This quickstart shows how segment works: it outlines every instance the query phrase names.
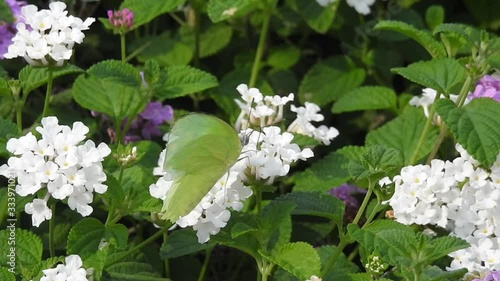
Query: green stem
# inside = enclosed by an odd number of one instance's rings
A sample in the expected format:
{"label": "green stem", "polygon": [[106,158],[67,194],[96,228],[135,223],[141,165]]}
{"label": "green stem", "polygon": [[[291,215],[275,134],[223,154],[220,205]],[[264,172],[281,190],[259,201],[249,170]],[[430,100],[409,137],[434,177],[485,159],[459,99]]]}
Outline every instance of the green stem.
{"label": "green stem", "polygon": [[210,260],[212,249],[206,249],[205,252],[205,256],[203,264],[198,278],[198,281],[203,281],[205,277],[208,266]]}
{"label": "green stem", "polygon": [[256,204],[257,213],[260,214],[261,214],[262,210],[262,192],[260,188],[258,187],[256,188],[254,188],[254,192],[255,196]]}
{"label": "green stem", "polygon": [[426,141],[427,135],[430,129],[432,124],[432,120],[434,119],[435,109],[435,103],[440,97],[440,93],[437,93],[435,98],[431,106],[430,112],[423,129],[414,152],[411,157],[409,163],[406,164],[412,165],[418,160],[417,158],[422,147],[425,141]]}
{"label": "green stem", "polygon": [[[169,260],[168,258],[165,258],[164,262],[165,276],[166,278],[170,279],[170,275],[171,275],[170,271]],[[164,232],[163,234],[163,238],[164,244],[167,240],[168,238],[168,232]]]}
{"label": "green stem", "polygon": [[201,14],[198,5],[193,5],[194,13],[194,49],[193,62],[196,67],[199,67],[200,47],[200,20]]}
{"label": "green stem", "polygon": [[462,104],[464,104],[469,91],[470,85],[472,81],[472,77],[470,76],[468,76],[460,92],[457,104],[459,108],[460,107],[464,105]]}
{"label": "green stem", "polygon": [[51,92],[52,92],[53,78],[53,71],[49,66],[47,73],[48,71],[48,82],[47,86],[45,99],[44,106],[42,114],[42,118],[46,116],[49,107]]}
{"label": "green stem", "polygon": [[368,204],[374,188],[375,184],[370,180],[369,181],[369,185],[368,190],[360,207],[352,223],[357,225]]}
{"label": "green stem", "polygon": [[263,12],[267,12],[266,13],[261,30],[260,34],[256,53],[252,68],[252,70],[250,78],[248,87],[254,87],[256,83],[259,71],[260,65],[261,60],[263,55],[265,43],[269,27],[270,20],[272,15],[272,11],[277,1],[273,0],[273,5],[267,10]]}
{"label": "green stem", "polygon": [[55,257],[54,239],[55,229],[55,207],[56,203],[55,202],[51,205],[52,219],[49,220],[49,249],[50,257]]}
{"label": "green stem", "polygon": [[16,121],[18,129],[19,134],[21,134],[22,130],[22,115],[23,103],[22,105],[18,99],[16,102]]}
{"label": "green stem", "polygon": [[321,276],[319,277],[325,277],[327,273],[328,273],[335,263],[337,259],[343,251],[345,247],[349,244],[347,236],[343,236],[340,241],[339,244],[335,250],[334,254],[329,258],[328,262],[321,272]]}
{"label": "green stem", "polygon": [[363,224],[362,228],[363,228],[369,224],[374,218],[378,211],[377,211],[381,204],[380,200],[377,199],[377,203],[370,214],[367,218],[366,222]]}
{"label": "green stem", "polygon": [[442,123],[438,137],[432,148],[430,153],[427,159],[426,164],[427,165],[429,165],[436,155],[439,149],[442,142],[446,136],[447,135],[447,131],[446,126],[445,127]]}
{"label": "green stem", "polygon": [[126,62],[126,50],[125,33],[123,32],[121,32],[120,35],[121,54],[121,58],[122,62]]}
{"label": "green stem", "polygon": [[139,250],[148,245],[161,236],[169,229],[171,225],[167,225],[145,240],[126,251],[118,254],[114,256],[115,257],[108,260],[107,259],[106,266],[107,266],[115,263],[129,256],[135,252]]}

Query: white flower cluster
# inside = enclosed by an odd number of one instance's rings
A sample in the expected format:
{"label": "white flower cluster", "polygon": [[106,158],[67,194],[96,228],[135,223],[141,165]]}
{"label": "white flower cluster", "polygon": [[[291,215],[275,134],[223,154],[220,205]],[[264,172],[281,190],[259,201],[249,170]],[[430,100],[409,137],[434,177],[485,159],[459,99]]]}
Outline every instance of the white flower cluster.
{"label": "white flower cluster", "polygon": [[72,49],[75,43],[81,44],[85,36],[81,30],[87,30],[96,19],[90,17],[83,21],[80,18],[72,16],[67,16],[66,5],[64,2],[53,2],[49,4],[50,10],[43,9],[39,11],[35,5],[28,5],[21,8],[22,21],[16,25],[17,33],[12,40],[13,42],[8,48],[8,52],[3,56],[9,59],[17,57],[23,57],[30,65],[52,65],[54,61],[56,66],[60,66],[67,60],[71,59]]}
{"label": "white flower cluster", "polygon": [[[466,267],[470,272],[483,272],[493,270],[500,270],[500,203],[500,154],[494,165],[487,170],[480,167],[477,161],[472,158],[461,146],[457,144],[457,148],[461,156],[451,161],[433,160],[430,165],[420,165],[404,167],[399,175],[395,176],[392,181],[395,185],[395,191],[393,196],[388,202],[394,210],[394,216],[397,221],[404,224],[435,225],[445,228],[454,235],[467,241],[472,246],[449,254],[454,259],[448,269],[453,270]],[[391,182],[387,177],[379,183],[383,185]]]}
{"label": "white flower cluster", "polygon": [[322,278],[315,276],[317,275],[313,275],[308,279],[304,281],[322,281]]}
{"label": "white flower cluster", "polygon": [[[294,95],[290,94],[286,97],[281,97],[277,95],[273,96],[265,96],[256,88],[248,88],[246,84],[242,84],[237,87],[243,101],[235,99],[241,110],[236,122],[235,127],[237,131],[248,128],[249,124],[262,127],[274,125],[283,120],[283,107],[289,102],[294,100]],[[328,146],[332,140],[340,134],[337,129],[323,125],[316,127],[310,121],[318,122],[324,120],[324,116],[319,113],[320,107],[313,103],[306,102],[304,107],[296,107],[291,104],[291,111],[297,113],[297,117],[290,125],[286,131],[309,136]]]}
{"label": "white flower cluster", "polygon": [[83,264],[81,258],[77,255],[71,255],[65,258],[65,264],[58,264],[56,268],[48,269],[43,270],[44,276],[39,280],[42,281],[88,281],[92,280],[92,277],[86,277],[92,275],[93,271],[91,268],[87,270],[81,267]]}
{"label": "white flower cluster", "polygon": [[[437,92],[437,91],[431,88],[426,88],[422,90],[422,94],[420,97],[416,96],[412,98],[409,102],[410,105],[417,107],[422,107],[425,115],[428,119],[429,115],[429,111],[430,107],[434,102],[436,98]],[[458,95],[456,95],[450,94],[450,99],[454,102],[456,102],[458,98]],[[440,94],[440,99],[445,98],[444,94]],[[435,124],[438,119],[440,117],[436,116],[435,117]],[[466,104],[471,100],[467,99],[466,98],[465,104]]]}
{"label": "white flower cluster", "polygon": [[[370,8],[375,2],[375,0],[347,0],[347,4],[351,7],[355,9],[359,14],[366,15],[370,14],[371,11]],[[321,6],[325,7],[329,5],[329,4],[337,1],[339,0],[316,0],[317,3]]]}
{"label": "white flower cluster", "polygon": [[[290,169],[290,164],[299,160],[305,160],[313,156],[312,150],[307,148],[302,151],[297,144],[291,143],[293,135],[287,132],[281,133],[280,128],[272,126],[263,128],[262,133],[248,129],[240,134],[243,138],[248,138],[248,142],[243,148],[238,162],[223,176],[219,180],[194,209],[187,215],[177,220],[176,224],[183,228],[190,226],[197,231],[198,242],[203,243],[208,241],[211,235],[217,234],[221,228],[225,227],[231,215],[228,208],[238,211],[243,208],[243,201],[252,195],[252,190],[243,183],[251,178],[257,180],[265,180],[268,185],[277,177],[286,175]],[[157,182],[149,187],[151,196],[164,200],[172,183],[172,177],[162,170],[165,154],[165,149],[160,156],[157,167],[153,170],[153,174],[162,176]]]}
{"label": "white flower cluster", "polygon": [[32,214],[32,221],[34,226],[39,226],[43,221],[51,219],[52,215],[50,210],[47,206],[47,202],[50,197],[61,200],[67,199],[69,207],[84,216],[90,215],[93,209],[89,204],[93,201],[93,191],[101,194],[107,191],[107,186],[102,184],[106,179],[101,162],[111,152],[108,146],[102,142],[97,148],[92,140],[87,140],[84,144],[80,144],[84,139],[89,130],[82,122],[75,122],[72,128],[64,125],[59,125],[57,117],[46,117],[41,120],[41,126],[35,128],[41,135],[40,141],[30,132],[26,136],[10,139],[7,143],[7,150],[16,156],[9,158],[7,164],[0,166],[0,175],[7,177],[17,177],[16,193],[21,196],[25,196],[36,193],[43,188],[47,189],[46,196],[42,199],[35,199],[24,207],[27,214]]}

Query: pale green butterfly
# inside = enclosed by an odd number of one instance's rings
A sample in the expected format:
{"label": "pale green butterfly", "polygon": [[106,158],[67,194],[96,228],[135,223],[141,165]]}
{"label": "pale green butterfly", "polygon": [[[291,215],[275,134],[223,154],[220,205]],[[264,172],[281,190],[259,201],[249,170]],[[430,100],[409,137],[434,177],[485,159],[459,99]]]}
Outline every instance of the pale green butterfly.
{"label": "pale green butterfly", "polygon": [[179,119],[172,127],[166,147],[164,170],[172,176],[173,182],[166,195],[161,212],[163,220],[177,221],[179,217],[187,215],[201,200],[238,159],[242,147],[240,139],[232,127],[225,122],[211,115],[193,113]]}

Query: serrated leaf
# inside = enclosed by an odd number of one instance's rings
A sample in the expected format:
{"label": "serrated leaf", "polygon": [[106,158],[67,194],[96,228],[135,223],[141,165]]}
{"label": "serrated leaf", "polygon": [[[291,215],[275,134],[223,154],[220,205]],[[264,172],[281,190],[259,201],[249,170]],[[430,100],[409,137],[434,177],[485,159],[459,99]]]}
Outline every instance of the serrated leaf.
{"label": "serrated leaf", "polygon": [[339,225],[341,225],[344,211],[344,203],[338,199],[328,194],[317,192],[292,192],[277,198],[269,204],[278,204],[281,202],[293,202],[296,206],[291,213],[295,215],[309,215],[323,217],[333,220]]}
{"label": "serrated leaf", "polygon": [[[208,57],[215,54],[219,52],[227,46],[231,40],[233,31],[231,27],[223,23],[218,24],[213,24],[202,30],[199,36],[199,57],[202,58]],[[194,31],[191,27],[187,26],[183,26],[179,31],[181,37],[181,41],[188,46],[190,46],[194,49],[195,40]]]}
{"label": "serrated leaf", "polygon": [[396,93],[390,88],[378,86],[365,86],[353,90],[344,95],[333,105],[332,110],[333,113],[351,112],[351,111],[368,110],[387,109],[396,110],[397,106],[396,97]]}
{"label": "serrated leaf", "polygon": [[[422,111],[414,107],[407,107],[403,113],[403,114],[392,120],[383,126],[370,132],[366,137],[366,146],[377,145],[385,145],[383,146],[394,148],[401,152],[405,165],[414,164],[409,162],[417,146],[419,138],[424,128],[426,122],[426,118]],[[420,159],[424,157],[430,152],[435,141],[438,135],[438,129],[434,127],[431,127],[428,132],[425,140],[417,155],[416,160]]]}
{"label": "serrated leaf", "polygon": [[[125,193],[127,200],[120,205],[120,208],[124,208],[122,211],[126,213],[130,213],[149,210],[154,211],[158,211],[161,207],[158,209],[157,204],[160,203],[158,199],[150,197],[149,188],[144,188],[155,182],[156,179],[151,172],[147,172],[144,168],[135,165],[125,170],[122,180],[122,189]],[[119,175],[117,171],[115,176]]]}
{"label": "serrated leaf", "polygon": [[118,224],[107,226],[95,218],[85,218],[76,224],[75,224],[69,233],[67,244],[67,254],[78,254],[83,258],[91,255],[99,250],[99,246],[104,238],[107,243],[111,243],[115,245],[119,248],[123,248],[127,245],[128,235],[128,230],[124,225]]}
{"label": "serrated leaf", "polygon": [[466,248],[470,246],[466,241],[460,238],[452,236],[441,236],[443,237],[438,237],[430,241],[429,246],[425,248],[429,249],[427,251],[425,260],[431,263],[443,257],[444,257],[450,253]]}
{"label": "serrated leaf", "polygon": [[29,270],[40,261],[42,257],[43,247],[41,239],[33,233],[20,228],[16,228],[15,223],[13,227],[11,222],[9,222],[6,229],[0,231],[0,252],[2,253],[0,256],[0,264],[15,268],[15,273],[23,272]]}
{"label": "serrated leaf", "polygon": [[163,76],[160,68],[160,64],[155,60],[149,60],[145,63],[143,71],[144,75],[144,80],[148,86],[152,88],[156,88],[159,83],[163,82],[162,80]]}
{"label": "serrated leaf", "polygon": [[217,234],[211,237],[211,241],[215,243],[237,249],[251,256],[256,260],[261,258],[257,251],[260,247],[258,241],[254,236],[250,235],[242,235],[235,237],[232,236],[232,228],[237,224],[241,222],[245,223],[256,220],[254,215],[238,213],[238,212],[232,214],[230,219],[225,227]]}
{"label": "serrated leaf", "polygon": [[156,93],[156,96],[160,99],[170,99],[187,95],[203,91],[204,90],[218,86],[218,82],[216,77],[209,73],[189,66],[170,66],[163,69],[166,73],[166,80]]}
{"label": "serrated leaf", "polygon": [[265,258],[271,261],[292,274],[301,280],[305,280],[309,278],[313,275],[319,275],[320,271],[320,259],[318,254],[310,244],[303,242],[295,242],[286,244],[270,256],[263,254]]}
{"label": "serrated leaf", "polygon": [[247,14],[253,9],[255,4],[252,0],[209,0],[207,8],[207,12],[210,19],[215,23],[228,19],[232,19],[236,18],[241,17]]}
{"label": "serrated leaf", "polygon": [[[373,281],[373,279],[369,273],[358,273],[356,274],[350,274],[349,277],[348,281]],[[379,280],[378,278],[377,280]]]}
{"label": "serrated leaf", "polygon": [[299,172],[293,175],[293,179],[295,184],[293,191],[318,191],[325,192],[333,187],[344,183],[350,179],[350,175],[346,164],[350,159],[342,153],[343,149],[330,153],[322,159],[315,162],[303,172]]}
{"label": "serrated leaf", "polygon": [[337,1],[330,5],[325,7],[320,6],[316,1],[312,1],[290,0],[288,2],[291,8],[301,16],[312,29],[319,33],[326,33],[330,27],[333,23],[337,10],[338,6],[340,2]]}
{"label": "serrated leaf", "polygon": [[416,28],[404,22],[396,21],[390,21],[384,20],[379,22],[375,25],[374,29],[388,30],[395,31],[405,35],[411,38],[417,42],[428,51],[430,55],[434,58],[442,58],[446,56],[446,52],[442,44],[438,41],[434,39],[430,33]]}
{"label": "serrated leaf", "polygon": [[393,148],[387,148],[381,145],[374,145],[366,148],[366,150],[361,161],[356,159],[349,162],[348,170],[352,177],[358,180],[367,178],[374,181],[388,175],[396,169],[403,166],[403,161],[401,153],[397,150]]}
{"label": "serrated leaf", "polygon": [[325,61],[315,64],[306,74],[300,84],[299,89],[299,102],[304,103],[307,101],[312,102],[320,106],[325,105],[332,101],[336,100],[346,93],[356,88],[362,84],[365,78],[365,70],[358,68],[351,68],[345,58],[338,57],[334,57]]}
{"label": "serrated leaf", "polygon": [[444,16],[445,12],[443,7],[439,5],[433,5],[429,7],[428,7],[425,14],[425,20],[430,30],[433,31],[436,27],[444,22]]}
{"label": "serrated leaf", "polygon": [[214,243],[209,241],[208,243],[199,243],[195,232],[191,229],[182,229],[171,232],[173,233],[169,234],[167,239],[162,245],[160,249],[160,255],[163,259],[167,259],[174,258],[195,253],[213,247]]}
{"label": "serrated leaf", "polygon": [[452,33],[458,36],[465,41],[472,47],[478,48],[478,44],[479,44],[481,39],[480,36],[480,32],[472,27],[464,24],[453,23],[443,23],[437,26],[433,29],[434,34],[443,33]]}
{"label": "serrated leaf", "polygon": [[259,222],[260,234],[259,241],[264,252],[270,253],[277,250],[290,241],[292,228],[291,214],[296,205],[292,202],[278,202],[278,203],[266,205],[262,213],[261,219]]}
{"label": "serrated leaf", "polygon": [[486,167],[491,167],[496,160],[497,156],[500,151],[500,121],[498,117],[500,113],[500,103],[490,98],[479,98],[473,100],[468,104],[458,109],[455,104],[450,100],[446,99],[441,99],[436,102],[436,111],[450,130],[457,142],[461,144],[471,156]]}
{"label": "serrated leaf", "polygon": [[[331,268],[331,270],[324,276],[323,280],[346,280],[348,275],[359,271],[358,266],[354,263],[348,260],[346,256],[341,252],[335,262],[335,266]],[[323,269],[326,266],[332,256],[338,251],[337,247],[330,245],[327,245],[316,248],[319,255]]]}
{"label": "serrated leaf", "polygon": [[155,18],[159,16],[168,12],[172,11],[185,2],[185,0],[154,1],[132,0],[125,0],[120,4],[120,9],[126,8],[130,9],[133,13],[133,24],[132,29],[134,29],[149,22]]}
{"label": "serrated leaf", "polygon": [[272,67],[276,69],[288,69],[297,63],[298,60],[300,59],[301,51],[299,48],[292,46],[283,46],[271,49],[269,54],[267,58],[267,63]]}
{"label": "serrated leaf", "polygon": [[467,269],[465,268],[460,269],[451,271],[445,271],[438,267],[439,266],[432,265],[431,266],[427,266],[422,273],[419,278],[423,281],[432,281],[455,280],[461,280],[467,272]]}
{"label": "serrated leaf", "polygon": [[5,281],[16,281],[16,279],[15,274],[8,269],[4,267],[0,267],[0,280]]}
{"label": "serrated leaf", "polygon": [[121,61],[113,60],[107,60],[95,64],[87,70],[87,73],[95,77],[103,80],[115,82],[119,84],[124,85],[135,88],[140,88],[142,81],[140,75],[136,68],[130,64]]}
{"label": "serrated leaf", "polygon": [[115,280],[126,281],[170,281],[166,278],[162,278],[158,272],[157,274],[150,264],[130,261],[127,261],[114,264],[107,267],[105,271],[109,277],[104,277],[101,281],[111,281]]}
{"label": "serrated leaf", "polygon": [[394,221],[386,220],[378,220],[361,229],[358,226],[350,224],[348,230],[352,237],[371,252],[377,251],[379,256],[385,261],[392,265],[407,266],[411,264],[412,258],[412,246],[418,245],[418,241],[415,236],[415,234],[410,227],[398,223]]}
{"label": "serrated leaf", "polygon": [[[23,89],[24,95],[28,94],[35,89],[47,83],[48,81],[48,73],[49,69],[45,67],[43,68],[37,68],[27,65],[19,72],[19,80]],[[60,68],[54,68],[50,70],[53,71],[53,79],[69,74],[80,73],[84,71],[75,65],[67,64]]]}
{"label": "serrated leaf", "polygon": [[145,62],[149,60],[157,60],[161,66],[180,65],[187,65],[191,61],[193,54],[192,48],[181,41],[172,39],[169,32],[165,32],[157,36],[141,38],[140,42],[134,42],[133,46],[141,45],[146,46],[139,54],[136,58],[141,62]]}
{"label": "serrated leaf", "polygon": [[236,238],[242,235],[255,232],[259,230],[257,225],[252,226],[246,223],[241,222],[237,222],[231,229],[231,236],[234,238]]}
{"label": "serrated leaf", "polygon": [[394,68],[390,70],[417,84],[434,89],[439,93],[451,94],[454,87],[466,80],[466,71],[464,67],[454,59],[448,58],[443,58],[439,59],[436,59],[414,63],[404,68]]}

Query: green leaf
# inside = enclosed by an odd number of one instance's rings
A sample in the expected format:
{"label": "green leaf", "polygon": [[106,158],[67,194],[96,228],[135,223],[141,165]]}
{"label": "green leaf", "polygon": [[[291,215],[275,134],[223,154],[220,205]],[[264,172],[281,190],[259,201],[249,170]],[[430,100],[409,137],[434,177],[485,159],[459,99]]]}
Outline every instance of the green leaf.
{"label": "green leaf", "polygon": [[208,2],[207,11],[208,15],[212,21],[212,22],[216,23],[230,18],[232,19],[236,18],[241,17],[247,14],[254,8],[253,6],[255,5],[252,0],[211,0]]}
{"label": "green leaf", "polygon": [[431,263],[441,258],[446,256],[450,253],[466,248],[470,246],[466,241],[460,238],[452,236],[441,236],[443,237],[438,237],[430,241],[430,242],[426,248],[428,251],[425,258],[428,263]]}
{"label": "green leaf", "polygon": [[427,266],[424,270],[420,276],[420,280],[427,281],[432,281],[455,280],[461,280],[467,272],[468,272],[466,268],[464,268],[457,270],[449,271],[445,271],[438,267],[438,266],[433,265],[431,266]]}
{"label": "green leaf", "polygon": [[368,110],[387,109],[396,110],[397,106],[396,97],[396,93],[390,88],[378,86],[366,86],[364,87],[356,88],[343,96],[332,106],[332,113],[352,112],[350,111]]}
{"label": "green leaf", "polygon": [[466,73],[465,67],[463,66],[454,59],[448,58],[443,58],[439,59],[431,59],[433,60],[414,63],[404,68],[396,68],[390,69],[394,72],[417,84],[434,89],[439,93],[451,94],[455,86],[459,85],[465,81]]}
{"label": "green leaf", "polygon": [[468,104],[458,109],[455,104],[450,100],[446,99],[441,99],[436,102],[436,111],[450,130],[457,142],[461,144],[471,156],[486,167],[491,167],[496,160],[497,156],[500,151],[500,121],[498,117],[500,113],[500,103],[490,98],[479,98],[473,100]]}
{"label": "green leaf", "polygon": [[263,210],[260,222],[260,230],[261,234],[259,238],[259,241],[263,250],[269,253],[277,250],[290,241],[292,228],[291,214],[296,205],[292,202],[281,202],[267,205]]}
{"label": "green leaf", "polygon": [[99,250],[99,247],[103,239],[108,243],[114,244],[119,248],[123,248],[127,246],[128,230],[124,225],[118,224],[106,226],[98,220],[94,218],[85,218],[76,224],[75,224],[69,233],[67,244],[67,254],[77,254],[83,258],[93,254]]}
{"label": "green leaf", "polygon": [[134,29],[149,22],[155,18],[161,15],[172,11],[185,2],[185,0],[154,1],[132,0],[125,0],[120,4],[120,9],[126,8],[130,9],[133,13],[133,24],[132,29]]}
{"label": "green leaf", "polygon": [[318,254],[310,244],[303,242],[295,242],[286,244],[270,256],[261,253],[264,257],[292,274],[301,280],[309,279],[313,275],[320,275],[320,259]]}
{"label": "green leaf", "polygon": [[288,69],[297,63],[300,58],[301,54],[301,50],[299,48],[292,46],[280,46],[270,50],[270,53],[267,58],[267,63],[272,67],[276,69]]}
{"label": "green leaf", "polygon": [[[346,256],[341,252],[335,262],[335,266],[331,268],[331,270],[324,276],[323,280],[347,280],[349,275],[353,273],[358,272],[359,270],[358,266],[354,263],[348,260]],[[330,259],[337,251],[337,247],[330,245],[327,245],[316,248],[321,260],[322,268],[326,266]]]}
{"label": "green leaf", "polygon": [[291,213],[295,215],[309,215],[322,217],[333,220],[339,225],[341,225],[344,211],[344,203],[335,197],[328,194],[317,192],[292,192],[285,195],[278,197],[269,204],[279,204],[282,202],[293,202],[296,206]]}
{"label": "green leaf", "polygon": [[150,264],[132,261],[128,261],[124,262],[116,263],[107,267],[105,271],[109,277],[103,278],[103,281],[111,281],[115,280],[126,281],[169,281],[169,279],[161,277],[159,273],[156,273],[152,266]]}
{"label": "green leaf", "polygon": [[[410,165],[411,158],[417,146],[419,138],[424,128],[427,119],[420,109],[411,106],[404,109],[403,114],[392,120],[383,126],[370,132],[366,137],[366,146],[379,145],[394,148],[401,152],[405,165]],[[417,160],[423,158],[430,152],[435,141],[438,135],[438,129],[434,127],[431,127],[428,132],[425,140],[417,155]]]}
{"label": "green leaf", "polygon": [[[155,182],[156,178],[149,172],[139,166],[135,165],[126,169],[125,169],[122,180],[122,189],[125,193],[125,197],[127,200],[120,205],[120,207],[124,213],[132,213],[140,211],[149,211],[147,210],[158,212],[161,208],[161,203],[159,209],[158,206],[159,200],[151,197],[148,188],[144,188]],[[119,172],[117,171],[114,176],[119,178]]]}
{"label": "green leaf", "polygon": [[5,140],[7,141],[11,138],[13,138],[18,136],[18,132],[17,125],[11,122],[10,120],[0,119],[0,140]]}
{"label": "green leaf", "polygon": [[0,17],[1,21],[5,22],[5,23],[9,24],[14,22],[14,18],[11,10],[9,6],[6,1],[2,1],[1,3],[0,1]]}
{"label": "green leaf", "polygon": [[0,231],[0,252],[2,253],[0,256],[0,264],[15,268],[17,273],[29,270],[40,261],[42,257],[43,247],[41,239],[36,235],[26,230],[19,228],[15,228],[17,225],[12,226],[11,222],[8,222],[7,228]]}
{"label": "green leaf", "polygon": [[254,236],[250,235],[246,235],[232,236],[232,228],[240,223],[246,223],[255,221],[256,219],[254,215],[244,214],[238,212],[232,214],[230,219],[225,227],[217,234],[211,237],[211,241],[215,243],[233,248],[246,253],[251,256],[256,260],[261,258],[257,250],[260,248],[258,240]]}
{"label": "green leaf", "polygon": [[376,29],[389,30],[401,33],[411,38],[417,42],[428,51],[430,55],[434,58],[442,58],[446,56],[446,52],[443,46],[439,41],[435,40],[429,32],[417,29],[414,27],[406,23],[398,21],[388,21],[384,20],[377,23],[374,28]]}
{"label": "green leaf", "polygon": [[11,92],[9,85],[9,84],[5,79],[0,77],[0,96],[10,96]]}
{"label": "green leaf", "polygon": [[113,82],[135,88],[139,88],[142,84],[142,80],[137,69],[130,64],[115,60],[107,60],[98,63],[94,65],[87,70],[87,73],[95,77],[106,81]]}
{"label": "green leaf", "polygon": [[[46,67],[41,68],[37,68],[27,65],[19,72],[19,80],[23,89],[24,95],[28,94],[35,89],[47,83],[48,81],[48,73],[49,69]],[[66,64],[66,65],[60,68],[54,68],[50,71],[53,71],[53,78],[55,78],[70,74],[78,73],[82,73],[83,71],[82,69],[76,66],[70,64]]]}
{"label": "green leaf", "polygon": [[137,42],[132,45],[136,49],[139,47],[145,47],[136,58],[141,62],[145,62],[149,60],[157,60],[161,66],[178,65],[187,65],[191,61],[193,54],[192,48],[181,41],[172,39],[169,32],[165,32],[155,37],[146,37]]}
{"label": "green leaf", "polygon": [[217,78],[209,73],[189,66],[169,66],[163,70],[166,74],[167,78],[166,80],[156,94],[157,97],[161,99],[170,99],[187,95],[203,91],[204,90],[218,86]]}
{"label": "green leaf", "polygon": [[408,266],[411,262],[412,258],[411,253],[413,246],[418,245],[418,241],[414,233],[410,227],[398,223],[394,221],[386,220],[378,220],[361,229],[356,225],[351,224],[348,226],[348,230],[352,237],[371,252],[376,251],[381,258],[392,265],[404,265]]}
{"label": "green leaf", "polygon": [[402,156],[399,151],[393,148],[387,148],[381,145],[372,145],[374,146],[367,147],[362,160],[351,160],[349,163],[349,172],[354,179],[362,179],[367,178],[373,181],[377,180],[389,174],[394,170],[401,167],[403,162]]}
{"label": "green leaf", "polygon": [[[201,31],[199,39],[199,57],[203,58],[211,56],[219,52],[225,48],[230,42],[233,34],[233,30],[230,26],[223,23],[218,24],[213,24],[202,30]],[[186,25],[182,27],[179,31],[181,37],[181,41],[188,46],[192,46],[194,52],[195,39],[194,32],[193,28]]]}
{"label": "green leaf", "polygon": [[433,5],[429,7],[428,7],[426,11],[425,18],[427,25],[431,31],[434,31],[436,27],[444,22],[444,18],[445,12],[443,7],[439,5]]}
{"label": "green leaf", "polygon": [[315,64],[306,74],[300,84],[299,89],[299,99],[301,103],[305,103],[307,101],[312,102],[320,106],[325,105],[332,101],[336,100],[346,93],[356,88],[362,84],[365,78],[365,70],[358,68],[351,68],[345,58],[338,57],[334,57],[325,61]]}
{"label": "green leaf", "polygon": [[346,182],[351,178],[346,164],[349,160],[348,155],[343,154],[346,150],[352,148],[343,148],[329,154],[322,159],[313,163],[312,165],[303,172],[299,172],[293,175],[293,179],[295,184],[293,191],[319,191],[324,192],[334,187]]}
{"label": "green leaf", "polygon": [[478,48],[481,40],[480,35],[480,31],[479,31],[472,27],[464,24],[450,23],[444,23],[435,27],[434,31],[433,29],[434,34],[443,33],[451,33],[458,36],[470,45],[471,47]]}
{"label": "green leaf", "polygon": [[315,1],[290,0],[288,2],[291,8],[301,16],[312,29],[319,33],[326,33],[329,29],[333,23],[337,10],[338,6],[340,2],[338,1],[326,7],[322,7]]}
{"label": "green leaf", "polygon": [[64,257],[60,256],[62,257],[55,257],[49,258],[40,262],[33,266],[30,276],[28,277],[29,279],[40,280],[44,275],[43,270],[51,268],[55,268],[57,264],[64,261]]}
{"label": "green leaf", "polygon": [[[14,273],[8,270],[11,268],[8,269],[4,267],[0,267],[0,280],[5,281],[16,281],[16,278]],[[13,270],[14,272],[16,271],[14,270]],[[4,3],[6,3],[5,1]]]}
{"label": "green leaf", "polygon": [[[348,281],[373,281],[373,279],[369,273],[358,273],[356,274],[350,274],[349,277]],[[379,280],[378,278],[377,280]]]}
{"label": "green leaf", "polygon": [[163,259],[167,259],[174,258],[195,253],[212,247],[215,245],[211,242],[205,243],[199,243],[195,232],[191,229],[180,229],[182,230],[177,230],[168,235],[167,239],[162,245],[160,249],[160,255]]}

